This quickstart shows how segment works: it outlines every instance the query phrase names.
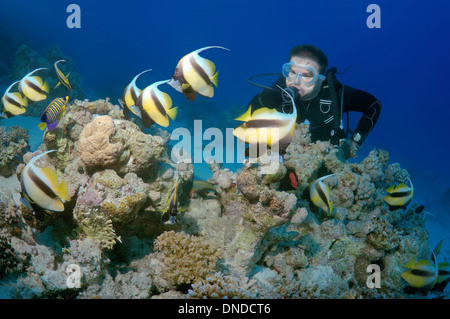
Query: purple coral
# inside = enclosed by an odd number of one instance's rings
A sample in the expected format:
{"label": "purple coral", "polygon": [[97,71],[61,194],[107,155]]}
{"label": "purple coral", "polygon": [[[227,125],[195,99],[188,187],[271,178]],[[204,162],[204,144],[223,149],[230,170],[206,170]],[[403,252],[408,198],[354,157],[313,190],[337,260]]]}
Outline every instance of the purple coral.
{"label": "purple coral", "polygon": [[78,198],[78,204],[81,206],[89,207],[96,206],[100,206],[100,204],[104,201],[103,194],[99,194],[99,192],[94,191],[90,190],[92,191],[87,191],[82,195]]}

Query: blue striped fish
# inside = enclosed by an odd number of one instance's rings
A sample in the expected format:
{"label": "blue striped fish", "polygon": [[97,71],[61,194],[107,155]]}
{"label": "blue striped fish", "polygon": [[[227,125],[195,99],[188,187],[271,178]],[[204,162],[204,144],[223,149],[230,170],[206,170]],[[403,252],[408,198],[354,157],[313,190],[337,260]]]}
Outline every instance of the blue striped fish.
{"label": "blue striped fish", "polygon": [[56,98],[48,105],[44,111],[41,116],[41,122],[38,126],[41,130],[45,130],[46,126],[49,131],[54,129],[58,124],[60,119],[65,113],[65,111],[69,97],[67,96],[64,98]]}

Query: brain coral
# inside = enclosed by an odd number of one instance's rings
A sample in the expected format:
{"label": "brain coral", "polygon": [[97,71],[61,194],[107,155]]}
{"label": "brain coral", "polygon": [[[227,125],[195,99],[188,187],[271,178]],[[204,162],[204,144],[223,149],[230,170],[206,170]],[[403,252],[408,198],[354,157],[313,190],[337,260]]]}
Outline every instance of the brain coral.
{"label": "brain coral", "polygon": [[115,134],[115,127],[112,118],[108,116],[98,116],[93,119],[93,121],[86,125],[80,135],[78,148],[80,152],[81,159],[85,165],[89,167],[104,166],[109,166],[117,164],[123,149],[123,144],[120,142],[115,143],[111,141],[111,137]]}

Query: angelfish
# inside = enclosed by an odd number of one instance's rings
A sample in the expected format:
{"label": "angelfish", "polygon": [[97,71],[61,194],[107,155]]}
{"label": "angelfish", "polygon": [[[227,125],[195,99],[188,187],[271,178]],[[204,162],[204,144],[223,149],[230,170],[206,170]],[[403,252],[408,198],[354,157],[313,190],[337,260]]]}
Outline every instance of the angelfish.
{"label": "angelfish", "polygon": [[310,190],[310,198],[314,205],[324,210],[329,214],[333,211],[333,202],[330,202],[330,190],[328,185],[323,182],[326,178],[336,175],[341,175],[338,173],[334,173],[319,178],[311,183],[309,186]]}
{"label": "angelfish", "polygon": [[272,149],[274,145],[278,145],[280,155],[284,154],[286,149],[291,142],[296,123],[297,115],[297,110],[293,98],[289,95],[292,101],[293,109],[293,113],[285,113],[279,112],[275,109],[270,109],[266,107],[258,109],[252,113],[250,105],[246,112],[234,120],[245,122],[233,130],[233,134],[240,140],[245,143],[250,144],[250,153],[252,144],[256,147],[261,144],[265,144]]}
{"label": "angelfish", "polygon": [[67,75],[64,75],[62,71],[60,71],[57,65],[60,62],[66,62],[66,60],[59,60],[54,63],[54,67],[59,81],[58,82],[55,87],[55,88],[59,87],[59,85],[63,84],[67,89],[71,90],[73,89],[70,83],[69,84],[68,76],[70,75],[70,71]]}
{"label": "angelfish", "polygon": [[165,80],[156,82],[143,89],[136,102],[136,106],[141,110],[141,117],[143,121],[143,124],[146,128],[154,123],[164,127],[169,127],[169,118],[173,120],[177,117],[178,107],[172,107],[172,99],[168,94],[159,90],[158,86],[166,83],[170,80]]}
{"label": "angelfish", "polygon": [[22,193],[25,199],[45,210],[60,212],[64,211],[64,202],[70,201],[70,197],[67,184],[64,180],[58,183],[58,178],[56,172],[49,167],[45,167],[41,168],[36,166],[34,163],[40,158],[46,154],[57,150],[50,150],[33,157],[25,167],[23,170],[21,177],[21,181]]}
{"label": "angelfish", "polygon": [[1,100],[2,109],[7,117],[7,118],[22,114],[26,112],[26,107],[28,106],[28,102],[26,97],[21,95],[19,92],[10,92],[11,88],[20,81],[16,81],[9,86],[6,90]]}
{"label": "angelfish", "polygon": [[229,51],[229,49],[218,46],[207,46],[194,51],[184,56],[178,63],[171,81],[167,83],[181,93],[183,93],[189,101],[195,101],[197,94],[206,97],[213,97],[214,93],[214,86],[217,87],[218,79],[218,73],[216,70],[215,64],[211,61],[200,56],[199,55],[202,51],[213,48],[223,49]]}
{"label": "angelfish", "polygon": [[143,71],[135,76],[131,82],[125,88],[123,93],[119,99],[119,103],[122,105],[124,115],[127,116],[130,111],[135,115],[141,118],[141,110],[136,106],[136,102],[142,90],[138,88],[136,84],[137,78],[142,74],[151,71],[152,69],[147,70]]}
{"label": "angelfish", "polygon": [[46,108],[43,112],[40,119],[42,121],[37,126],[43,131],[46,127],[49,131],[55,129],[58,124],[61,117],[64,116],[69,98],[69,95],[64,98],[57,98],[52,101]]}
{"label": "angelfish", "polygon": [[46,69],[48,68],[38,68],[29,73],[20,80],[19,87],[19,92],[23,95],[27,97],[29,101],[35,102],[40,101],[46,99],[49,92],[48,83],[43,81],[42,78],[36,75],[32,75],[37,71]]}
{"label": "angelfish", "polygon": [[384,190],[389,193],[383,200],[388,204],[390,209],[394,211],[395,210],[405,207],[411,202],[414,194],[414,188],[412,182],[408,177],[408,180],[411,186],[407,186],[404,182],[397,185],[394,184]]}

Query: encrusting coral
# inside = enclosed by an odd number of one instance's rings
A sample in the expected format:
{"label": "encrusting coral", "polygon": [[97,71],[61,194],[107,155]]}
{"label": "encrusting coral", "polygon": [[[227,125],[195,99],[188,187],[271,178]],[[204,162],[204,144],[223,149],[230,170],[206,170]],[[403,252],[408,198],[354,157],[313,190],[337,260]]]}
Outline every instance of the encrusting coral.
{"label": "encrusting coral", "polygon": [[205,279],[216,270],[216,264],[220,256],[216,247],[212,244],[205,241],[205,239],[200,238],[180,232],[168,231],[158,236],[155,242],[155,249],[157,252],[157,257],[164,265],[164,273],[161,275],[174,285],[189,284]]}
{"label": "encrusting coral", "polygon": [[21,163],[21,159],[24,154],[30,149],[28,144],[29,138],[27,130],[21,127],[17,126],[13,126],[9,128],[1,126],[0,129],[0,176],[11,176],[15,171],[17,166]]}

